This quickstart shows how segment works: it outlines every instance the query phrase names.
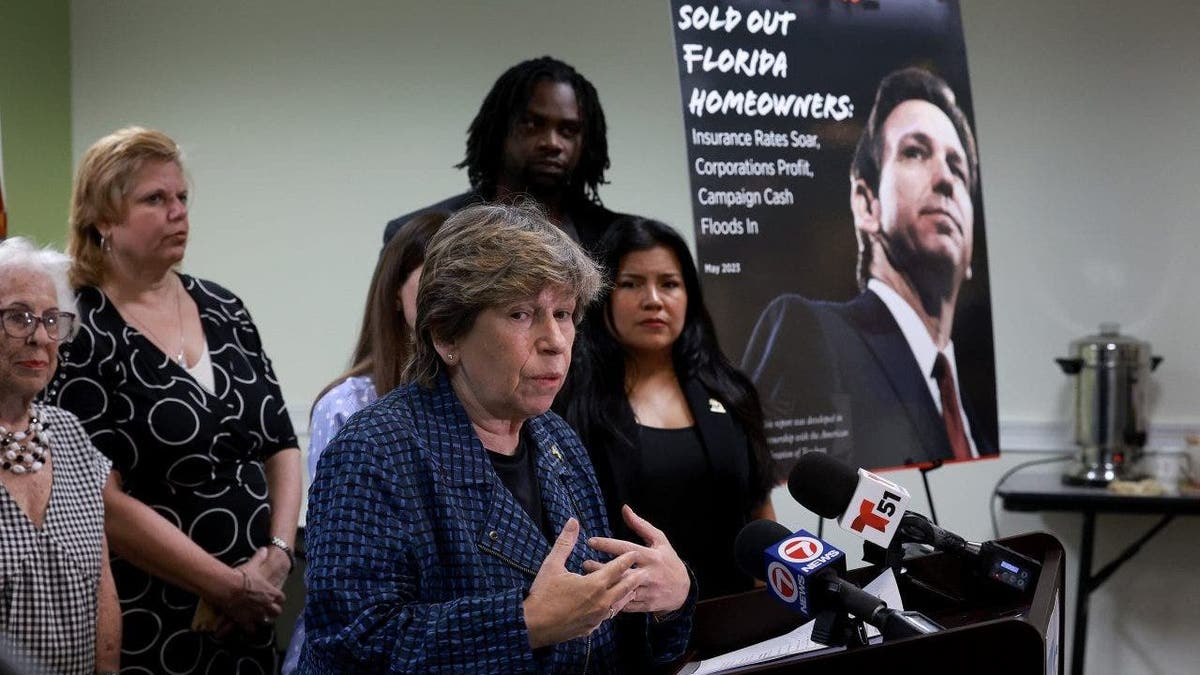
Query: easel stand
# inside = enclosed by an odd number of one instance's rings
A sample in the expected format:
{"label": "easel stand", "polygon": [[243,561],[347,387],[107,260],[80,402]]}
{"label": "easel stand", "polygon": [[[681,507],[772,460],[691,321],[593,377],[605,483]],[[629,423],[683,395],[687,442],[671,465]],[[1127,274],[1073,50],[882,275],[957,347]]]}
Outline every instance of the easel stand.
{"label": "easel stand", "polygon": [[928,479],[928,474],[933,471],[941,468],[944,464],[943,460],[937,459],[931,464],[920,468],[921,477],[926,495],[929,509],[929,520],[936,525],[939,525]]}

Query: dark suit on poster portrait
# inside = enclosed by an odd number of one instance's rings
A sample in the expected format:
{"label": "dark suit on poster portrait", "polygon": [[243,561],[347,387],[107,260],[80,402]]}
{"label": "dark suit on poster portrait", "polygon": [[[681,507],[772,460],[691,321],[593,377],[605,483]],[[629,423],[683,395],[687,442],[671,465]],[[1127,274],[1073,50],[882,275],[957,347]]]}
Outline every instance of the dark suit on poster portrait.
{"label": "dark suit on poster portrait", "polygon": [[[926,463],[954,458],[940,414],[928,392],[925,379],[898,325],[878,296],[868,290],[847,303],[812,301],[797,295],[780,295],[763,311],[747,349],[742,366],[757,384],[769,418],[790,418],[805,414],[847,413],[852,442],[833,442],[829,452],[858,466],[875,468]],[[989,427],[976,413],[965,392],[962,400],[979,457],[997,452],[986,431]]]}
{"label": "dark suit on poster portrait", "polygon": [[[991,360],[989,317],[976,324],[953,325],[964,285],[973,277],[972,257],[978,232],[978,158],[973,133],[947,82],[923,69],[906,68],[884,76],[851,165],[850,200],[859,251],[859,295],[846,303],[816,301],[788,293],[775,298],[759,316],[741,365],[758,386],[768,420],[770,443],[778,458],[820,448],[865,468],[882,468],[995,455],[995,382],[960,372],[959,352],[969,370]],[[953,338],[967,339],[958,351]]]}

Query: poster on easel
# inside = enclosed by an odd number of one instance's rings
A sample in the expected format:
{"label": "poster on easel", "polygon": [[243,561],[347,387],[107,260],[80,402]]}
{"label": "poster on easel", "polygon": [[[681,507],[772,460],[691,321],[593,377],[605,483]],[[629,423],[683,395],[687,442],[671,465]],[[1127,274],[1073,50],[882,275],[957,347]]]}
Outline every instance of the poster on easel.
{"label": "poster on easel", "polygon": [[681,93],[697,259],[707,302],[726,353],[754,381],[763,404],[767,439],[781,480],[803,452],[826,452],[861,467],[875,470],[973,460],[998,454],[995,370],[987,252],[977,141],[959,3],[954,0],[746,0],[697,4],[672,0],[671,9]]}

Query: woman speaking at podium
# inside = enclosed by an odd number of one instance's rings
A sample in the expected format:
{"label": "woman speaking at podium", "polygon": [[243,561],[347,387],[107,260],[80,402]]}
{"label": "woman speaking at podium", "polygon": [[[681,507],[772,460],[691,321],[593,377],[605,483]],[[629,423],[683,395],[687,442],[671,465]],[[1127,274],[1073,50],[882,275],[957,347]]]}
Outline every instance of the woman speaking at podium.
{"label": "woman speaking at podium", "polygon": [[612,620],[618,613],[637,614],[640,633],[621,637],[649,646],[653,662],[679,657],[688,638],[696,584],[662,532],[629,510],[622,517],[642,544],[610,538],[603,500],[587,455],[575,433],[549,409],[569,367],[576,322],[600,284],[597,268],[577,244],[535,209],[489,205],[466,208],[450,218],[431,239],[418,291],[416,337],[404,384],[350,418],[321,456],[310,495],[307,538],[309,596],[304,619],[308,635],[300,660],[301,673],[548,672],[641,672],[649,663],[618,663],[618,639]]}

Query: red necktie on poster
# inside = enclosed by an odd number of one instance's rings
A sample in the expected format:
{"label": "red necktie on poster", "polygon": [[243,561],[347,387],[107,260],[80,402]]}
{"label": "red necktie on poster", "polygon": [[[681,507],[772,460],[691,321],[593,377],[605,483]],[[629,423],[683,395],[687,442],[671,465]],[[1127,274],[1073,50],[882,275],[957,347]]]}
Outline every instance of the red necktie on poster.
{"label": "red necktie on poster", "polygon": [[955,459],[968,459],[972,457],[970,445],[965,433],[953,376],[947,359],[943,353],[939,352],[936,358],[932,373],[938,384],[940,394],[942,414],[943,419]]}

